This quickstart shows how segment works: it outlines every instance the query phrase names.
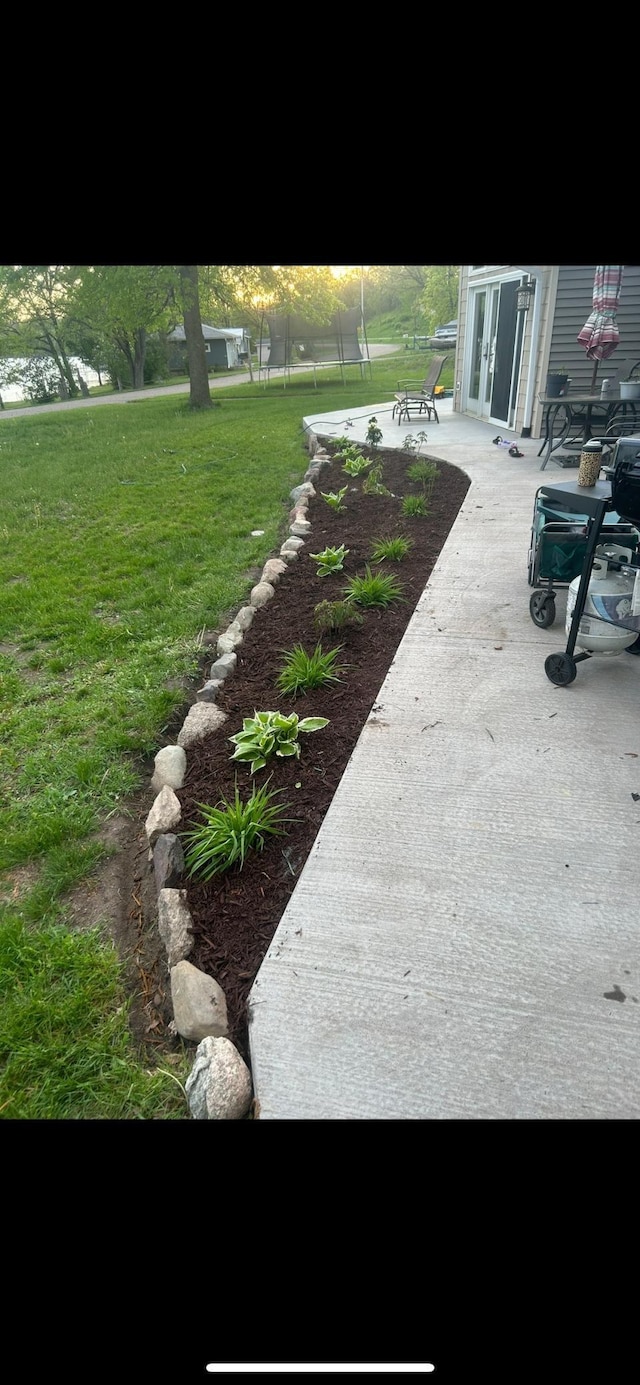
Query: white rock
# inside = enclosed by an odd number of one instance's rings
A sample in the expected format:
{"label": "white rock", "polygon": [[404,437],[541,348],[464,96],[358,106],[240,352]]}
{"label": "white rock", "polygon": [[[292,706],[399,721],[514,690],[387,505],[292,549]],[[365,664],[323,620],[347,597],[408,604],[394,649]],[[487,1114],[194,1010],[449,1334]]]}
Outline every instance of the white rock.
{"label": "white rock", "polygon": [[214,705],[200,700],[192,706],[177,738],[178,744],[186,747],[204,738],[221,727],[227,719],[226,714]]}
{"label": "white rock", "polygon": [[191,1114],[194,1119],[228,1120],[241,1119],[248,1113],[252,1097],[252,1088],[250,1072],[234,1045],[226,1038],[205,1037],[198,1046],[194,1066],[186,1082],[186,1090]]}
{"label": "white rock", "polygon": [[298,554],[295,550],[283,549],[281,551],[281,557],[287,565],[291,565],[298,560]]}
{"label": "white rock", "polygon": [[165,888],[158,893],[158,929],[167,952],[168,968],[173,968],[191,952],[194,944],[192,929],[192,919],[186,903],[186,893],[185,889]]}
{"label": "white rock", "polygon": [[264,606],[276,594],[273,585],[267,582],[260,582],[252,589],[250,597],[251,605],[256,608]]}
{"label": "white rock", "polygon": [[219,657],[228,653],[232,653],[242,644],[243,638],[243,634],[239,627],[234,628],[231,625],[217,640],[216,651]]}
{"label": "white rock", "polygon": [[282,546],[281,552],[285,549],[298,551],[305,546],[304,540],[302,538],[289,536],[284,542]]}
{"label": "white rock", "polygon": [[150,784],[157,794],[165,784],[175,790],[183,786],[186,769],[186,754],[182,746],[174,745],[162,748],[155,756],[155,770]]}
{"label": "white rock", "polygon": [[145,830],[150,846],[153,846],[159,835],[173,832],[178,826],[181,820],[181,805],[174,791],[169,785],[165,784],[156,797],[145,822]]}
{"label": "white rock", "polygon": [[261,582],[271,583],[273,585],[277,584],[281,576],[287,569],[286,563],[280,558],[268,560],[264,567],[261,578]]}
{"label": "white rock", "polygon": [[210,668],[210,680],[223,680],[235,671],[237,663],[237,655],[234,653],[223,654]]}
{"label": "white rock", "polygon": [[235,618],[234,626],[237,624],[241,631],[246,632],[251,625],[255,614],[254,608],[248,605],[241,608]]}
{"label": "white rock", "polygon": [[223,684],[223,680],[218,679],[205,681],[203,687],[197,690],[196,697],[198,701],[211,703],[215,702],[217,694]]}
{"label": "white rock", "polygon": [[295,536],[305,536],[309,534],[311,530],[311,524],[309,521],[297,520],[290,525],[290,533]]}
{"label": "white rock", "polygon": [[170,972],[172,1002],[175,1022],[179,1032],[184,1039],[199,1042],[207,1036],[218,1037],[228,1037],[227,1007],[224,992],[214,979],[186,961],[180,961]]}

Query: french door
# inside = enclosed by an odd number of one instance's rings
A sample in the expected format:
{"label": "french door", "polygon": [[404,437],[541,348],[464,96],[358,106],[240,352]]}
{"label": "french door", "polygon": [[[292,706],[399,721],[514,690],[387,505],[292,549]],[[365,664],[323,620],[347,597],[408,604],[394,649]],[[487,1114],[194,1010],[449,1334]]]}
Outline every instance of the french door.
{"label": "french door", "polygon": [[464,405],[465,411],[482,419],[512,427],[515,411],[522,344],[522,315],[517,316],[516,303],[519,278],[470,289],[469,311],[470,329],[467,362],[467,387]]}

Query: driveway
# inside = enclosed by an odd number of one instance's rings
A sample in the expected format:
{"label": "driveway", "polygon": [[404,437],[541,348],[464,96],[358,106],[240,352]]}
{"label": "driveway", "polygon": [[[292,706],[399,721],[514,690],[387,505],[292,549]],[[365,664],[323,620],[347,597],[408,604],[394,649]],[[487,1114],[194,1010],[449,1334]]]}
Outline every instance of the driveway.
{"label": "driveway", "polygon": [[[17,409],[10,406],[0,411],[0,420],[23,417],[57,411],[88,408],[111,404],[122,404],[160,396],[188,394],[191,386],[187,383],[151,387],[135,391],[115,392],[111,394],[48,404],[36,405]],[[237,385],[252,382],[249,372],[233,373],[231,377],[223,376],[212,376],[209,382],[211,390],[235,387]],[[371,359],[384,357],[402,349],[399,345],[386,344],[369,344],[369,354]],[[275,370],[270,373],[275,376],[283,376],[284,370]],[[316,370],[332,368],[328,366],[317,365]],[[254,380],[258,382],[258,371],[254,370]]]}

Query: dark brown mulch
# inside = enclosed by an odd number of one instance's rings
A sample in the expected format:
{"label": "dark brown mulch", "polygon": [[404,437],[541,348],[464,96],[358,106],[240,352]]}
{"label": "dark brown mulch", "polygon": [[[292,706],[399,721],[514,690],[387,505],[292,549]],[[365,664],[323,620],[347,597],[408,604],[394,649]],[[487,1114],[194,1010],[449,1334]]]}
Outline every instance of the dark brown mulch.
{"label": "dark brown mulch", "polygon": [[[288,805],[293,822],[286,836],[267,839],[264,851],[251,854],[242,871],[234,868],[211,883],[186,880],[188,905],[194,922],[195,945],[189,961],[218,980],[226,994],[230,1037],[248,1062],[246,1007],[248,994],[402,636],[468,489],[469,479],[457,469],[441,462],[427,518],[404,518],[401,513],[401,497],[420,491],[407,477],[410,455],[382,451],[383,481],[393,494],[392,498],[363,495],[361,478],[348,478],[337,461],[323,471],[319,490],[337,492],[348,480],[347,513],[338,515],[318,496],[310,502],[311,539],[277,585],[275,598],[258,612],[238,651],[237,671],[222,687],[216,703],[229,717],[224,727],[189,752],[186,782],[180,793],[185,830],[200,823],[199,803],[213,804],[233,797],[236,777],[243,799],[251,792],[250,767],[231,761],[233,747],[228,740],[256,710],[277,710],[330,718],[327,728],[300,737],[301,759],[275,758],[255,778],[259,786],[272,771],[269,788],[282,790],[278,800]],[[324,651],[341,644],[340,662],[348,666],[341,683],[293,699],[278,692],[274,683],[282,663],[282,652],[300,642],[311,653],[318,639],[314,626],[314,608],[321,600],[340,600],[345,579],[363,571],[373,539],[400,533],[411,537],[415,545],[402,563],[383,563],[378,571],[394,571],[403,587],[403,600],[383,610],[366,610],[363,626],[321,637]],[[320,578],[308,553],[344,543],[349,550],[343,572]]]}

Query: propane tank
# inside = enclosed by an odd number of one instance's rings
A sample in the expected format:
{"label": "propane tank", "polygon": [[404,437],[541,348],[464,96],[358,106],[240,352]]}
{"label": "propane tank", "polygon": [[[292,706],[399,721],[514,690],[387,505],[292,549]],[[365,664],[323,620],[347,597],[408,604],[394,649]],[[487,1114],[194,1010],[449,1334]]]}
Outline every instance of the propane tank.
{"label": "propane tank", "polygon": [[[612,621],[628,618],[640,612],[640,568],[628,574],[617,571],[609,571],[609,559],[618,562],[630,562],[631,551],[615,545],[606,545],[606,557],[602,549],[594,560],[583,614],[580,621],[576,641],[577,646],[589,654],[618,655],[636,641],[639,632],[597,618],[598,612],[606,611]],[[565,630],[569,634],[581,577],[577,577],[569,584]]]}

